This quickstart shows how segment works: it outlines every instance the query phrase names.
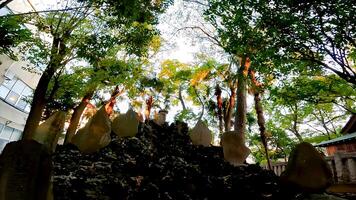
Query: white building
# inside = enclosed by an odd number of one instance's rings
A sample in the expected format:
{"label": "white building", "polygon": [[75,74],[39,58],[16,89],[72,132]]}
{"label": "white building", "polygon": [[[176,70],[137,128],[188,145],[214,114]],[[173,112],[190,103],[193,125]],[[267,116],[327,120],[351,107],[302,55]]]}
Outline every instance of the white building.
{"label": "white building", "polygon": [[[26,71],[23,67],[30,65],[30,63],[22,61],[15,61],[4,55],[0,55],[0,153],[9,141],[15,141],[21,138],[21,134],[24,128],[28,114],[30,110],[30,105],[29,100],[33,93],[33,91],[36,87],[40,77],[40,75]],[[11,12],[10,11],[9,7],[1,9],[0,14],[3,15]],[[14,2],[14,5],[19,5]]]}
{"label": "white building", "polygon": [[40,75],[34,73],[30,73],[22,68],[30,63],[16,61],[12,60],[8,57],[4,55],[0,55],[0,152],[8,142],[17,140],[21,138],[21,132],[23,131],[24,127],[30,108],[29,98],[31,98],[34,89],[37,85]]}

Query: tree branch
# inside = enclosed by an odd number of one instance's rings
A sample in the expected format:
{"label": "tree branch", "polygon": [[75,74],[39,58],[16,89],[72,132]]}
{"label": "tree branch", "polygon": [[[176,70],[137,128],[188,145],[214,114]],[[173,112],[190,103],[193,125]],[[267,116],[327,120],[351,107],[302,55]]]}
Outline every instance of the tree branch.
{"label": "tree branch", "polygon": [[81,6],[83,7],[78,7],[68,8],[52,10],[45,10],[32,12],[20,13],[15,14],[11,14],[0,16],[0,18],[15,16],[29,15],[34,14],[46,13],[57,12],[63,12],[68,11],[75,10],[87,7],[89,8],[93,6]]}
{"label": "tree branch", "polygon": [[201,2],[202,1],[194,0],[183,0],[183,2],[195,3],[203,6],[207,6],[209,5]]}
{"label": "tree branch", "polygon": [[208,37],[210,41],[214,43],[216,45],[221,46],[219,47],[223,48],[223,46],[218,39],[213,36],[207,32],[207,31],[202,28],[198,26],[189,26],[185,27],[177,29],[177,32],[182,30],[191,29],[197,29],[199,30]]}
{"label": "tree branch", "polygon": [[12,1],[14,0],[7,0],[5,1],[4,2],[0,4],[0,9],[1,9],[6,6],[6,5]]}

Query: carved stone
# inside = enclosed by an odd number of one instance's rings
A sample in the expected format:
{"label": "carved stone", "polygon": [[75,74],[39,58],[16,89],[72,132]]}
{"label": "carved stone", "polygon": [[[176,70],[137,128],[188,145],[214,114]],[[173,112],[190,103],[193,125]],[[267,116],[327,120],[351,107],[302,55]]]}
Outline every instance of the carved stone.
{"label": "carved stone", "polygon": [[139,120],[136,118],[138,118],[138,114],[131,109],[129,109],[126,114],[121,114],[114,119],[112,125],[112,129],[114,133],[120,137],[131,137],[135,136],[138,132]]}
{"label": "carved stone", "polygon": [[246,159],[250,153],[250,149],[245,145],[245,140],[243,136],[235,131],[229,131],[222,134],[221,143],[223,148],[224,158],[231,164],[235,166],[243,165]]}
{"label": "carved stone", "polygon": [[160,110],[157,115],[156,119],[154,119],[154,122],[159,125],[162,126],[166,121],[166,116],[168,113],[168,112],[164,110]]}
{"label": "carved stone", "polygon": [[196,145],[202,145],[207,147],[211,145],[212,140],[212,136],[211,132],[205,124],[204,124],[200,119],[192,130],[190,136],[191,139],[193,144]]}
{"label": "carved stone", "polygon": [[110,143],[111,139],[110,135],[111,131],[111,123],[108,115],[105,110],[104,105],[88,122],[83,128],[79,129],[76,135],[72,138],[72,143],[78,147],[81,152],[86,153],[93,153],[106,146]]}
{"label": "carved stone", "polygon": [[57,111],[41,124],[38,127],[32,136],[32,140],[33,139],[47,147],[50,152],[54,152],[55,149],[58,142],[59,137],[63,130],[64,126],[66,113],[62,111]]}
{"label": "carved stone", "polygon": [[0,200],[18,200],[22,199],[31,200],[43,200],[52,199],[51,195],[52,195],[50,184],[52,169],[52,161],[47,149],[45,146],[33,140],[22,140],[7,144],[3,152],[0,157]]}

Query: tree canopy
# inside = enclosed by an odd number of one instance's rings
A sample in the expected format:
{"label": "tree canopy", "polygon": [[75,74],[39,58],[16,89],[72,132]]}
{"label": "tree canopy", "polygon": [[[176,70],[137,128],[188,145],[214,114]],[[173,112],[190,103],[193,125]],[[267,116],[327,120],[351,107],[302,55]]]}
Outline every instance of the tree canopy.
{"label": "tree canopy", "polygon": [[[224,132],[232,130],[245,135],[257,162],[266,162],[270,159],[286,159],[293,145],[301,141],[317,142],[337,137],[348,116],[356,114],[356,71],[355,67],[356,55],[356,19],[354,15],[355,6],[352,0],[310,1],[283,0],[279,1],[259,0],[187,0],[174,2],[170,0],[122,0],[70,0],[58,2],[59,9],[47,10],[36,12],[8,14],[0,17],[0,53],[15,59],[25,59],[33,64],[34,71],[41,72],[41,77],[33,96],[31,111],[24,130],[24,139],[37,127],[39,122],[57,110],[63,110],[71,114],[66,139],[70,139],[77,129],[82,114],[88,105],[102,104],[107,102],[113,88],[120,89],[122,95],[114,110],[122,112],[121,103],[125,102],[137,112],[145,111],[146,119],[153,119],[158,110],[168,110],[171,119],[188,122],[190,126],[201,120],[205,122],[217,137]],[[171,55],[184,44],[188,45],[180,57],[189,57],[190,50],[195,49],[192,61],[183,61]],[[183,36],[183,40],[177,40],[178,36]],[[29,24],[35,28],[28,29]]]}

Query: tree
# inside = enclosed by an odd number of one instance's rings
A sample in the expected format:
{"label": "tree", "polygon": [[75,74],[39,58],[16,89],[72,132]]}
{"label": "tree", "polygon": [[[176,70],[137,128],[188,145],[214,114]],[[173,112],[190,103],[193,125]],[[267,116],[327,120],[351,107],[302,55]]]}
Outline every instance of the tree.
{"label": "tree", "polygon": [[260,133],[260,137],[264,148],[264,151],[269,169],[272,170],[272,169],[269,157],[267,141],[266,132],[265,120],[261,101],[261,95],[263,92],[263,85],[257,81],[256,76],[255,78],[255,73],[253,70],[249,70],[249,74],[251,78],[251,81],[253,85],[251,89],[254,97],[256,116],[257,114],[257,122],[259,126]]}
{"label": "tree", "polygon": [[263,26],[268,34],[276,35],[275,45],[280,49],[279,55],[285,57],[309,62],[308,69],[319,68],[327,71],[331,71],[349,83],[356,84],[355,58],[356,36],[356,20],[354,14],[354,2],[350,0],[342,1],[343,0],[319,1],[291,1],[283,0],[277,2],[271,1],[262,8],[264,13],[261,22]]}
{"label": "tree", "polygon": [[[134,53],[140,55],[145,51],[139,47],[144,47],[156,32],[148,22],[143,21],[139,22],[135,21],[141,14],[150,17],[149,13],[156,13],[155,6],[151,6],[151,10],[140,10],[138,15],[134,14],[134,18],[129,17],[133,14],[116,12],[110,15],[110,11],[114,12],[113,7],[106,7],[103,12],[94,12],[97,6],[103,6],[96,3],[81,3],[77,9],[51,13],[45,18],[40,18],[37,22],[37,28],[50,34],[52,41],[48,49],[39,48],[35,49],[37,53],[32,55],[37,55],[41,54],[46,67],[40,79],[34,94],[31,110],[24,129],[24,138],[30,138],[30,135],[37,126],[41,118],[43,109],[46,103],[45,97],[48,87],[50,81],[57,70],[78,56],[89,60],[94,58],[87,57],[90,53],[94,53],[99,57],[99,51],[103,52],[106,49],[104,44],[108,44],[108,42],[116,42],[115,44],[119,44],[124,46],[128,53]],[[83,39],[86,41],[91,41],[92,46],[85,46],[89,47],[83,57],[82,53],[83,44],[81,43]],[[149,18],[150,22],[154,22],[154,18]],[[93,19],[91,24],[86,22],[91,19]],[[102,42],[94,43],[97,40]]]}
{"label": "tree", "polygon": [[219,85],[217,84],[215,88],[215,91],[214,95],[216,95],[217,112],[216,112],[218,117],[219,123],[219,131],[221,135],[223,131],[223,104],[222,95],[222,91]]}
{"label": "tree", "polygon": [[[84,83],[80,95],[76,98],[81,98],[80,102],[76,103],[73,108],[73,112],[68,129],[67,128],[65,143],[69,143],[74,135],[78,127],[81,116],[96,91],[105,88],[119,85],[123,87],[129,86],[133,82],[126,79],[132,74],[132,70],[137,67],[136,62],[130,61],[126,62],[112,58],[104,58],[97,64],[99,65],[95,68],[84,69],[89,72],[86,83]],[[63,96],[64,99],[68,98],[68,96]],[[134,78],[130,80],[135,80]],[[79,70],[83,71],[83,69]]]}
{"label": "tree", "polygon": [[[34,92],[34,94],[29,115],[27,119],[23,134],[23,139],[30,139],[32,134],[38,125],[42,115],[43,110],[46,104],[46,95],[49,83],[57,70],[66,65],[66,63],[70,61],[71,57],[71,50],[68,45],[71,35],[76,27],[80,26],[89,13],[87,8],[84,10],[78,9],[72,13],[51,14],[43,19],[39,18],[37,22],[37,28],[41,31],[46,31],[51,35],[52,39],[50,46],[47,50],[46,43],[39,41],[37,48],[33,49],[35,51],[34,57],[40,54],[43,63],[47,65],[42,75]],[[78,15],[78,17],[73,17]]]}
{"label": "tree", "polygon": [[191,78],[192,74],[192,70],[188,64],[182,63],[176,60],[166,60],[161,63],[161,69],[158,75],[158,76],[165,86],[163,89],[164,89],[166,94],[171,98],[176,99],[178,99],[182,107],[183,112],[187,111],[187,106],[185,105],[184,96],[184,90],[186,90],[189,86],[189,82]]}
{"label": "tree", "polygon": [[274,118],[276,126],[283,129],[295,135],[300,140],[306,140],[323,135],[325,139],[334,137],[338,132],[340,128],[343,124],[339,121],[343,121],[348,114],[353,114],[355,110],[355,91],[352,86],[342,79],[334,75],[324,75],[316,74],[313,76],[309,72],[306,76],[302,74],[298,77],[290,78],[288,82],[280,83],[280,85],[271,87],[267,106],[270,113]]}
{"label": "tree", "polygon": [[[261,26],[259,17],[261,13],[258,13],[257,6],[262,6],[263,2],[242,1],[222,0],[217,0],[215,1],[210,1],[206,10],[205,15],[208,21],[215,27],[218,38],[215,38],[217,43],[231,56],[237,69],[237,78],[238,86],[236,99],[237,99],[234,129],[240,134],[245,134],[246,124],[246,100],[247,74],[250,64],[256,71],[260,70],[261,63],[266,63],[273,58],[266,56],[268,55],[267,51],[275,50],[272,48],[267,48],[271,41],[271,36],[265,34]],[[264,68],[268,68],[267,64]]]}

